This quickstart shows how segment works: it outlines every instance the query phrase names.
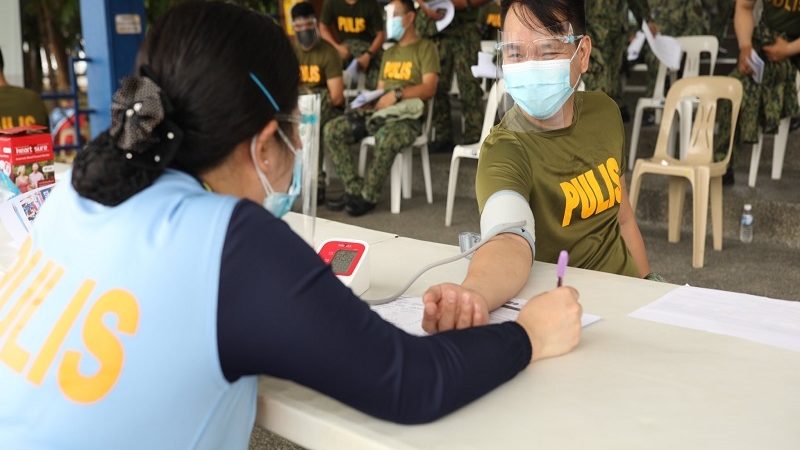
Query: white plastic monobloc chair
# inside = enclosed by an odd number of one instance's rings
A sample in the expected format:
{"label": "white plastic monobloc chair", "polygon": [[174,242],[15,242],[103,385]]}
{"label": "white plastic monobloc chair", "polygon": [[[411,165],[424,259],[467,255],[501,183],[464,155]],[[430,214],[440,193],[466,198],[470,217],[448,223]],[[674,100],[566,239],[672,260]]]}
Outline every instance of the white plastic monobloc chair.
{"label": "white plastic monobloc chair", "polygon": [[[669,176],[668,227],[668,241],[674,243],[680,241],[680,227],[686,183],[682,178],[687,178],[693,190],[693,250],[692,265],[696,268],[703,268],[709,198],[711,206],[713,245],[715,250],[722,250],[723,205],[722,179],[732,151],[734,132],[742,99],[742,85],[736,78],[713,76],[682,78],[673,84],[666,98],[664,119],[660,127],[653,159],[637,159],[633,172],[630,189],[630,204],[635,213],[642,177],[646,174],[659,174]],[[676,109],[686,97],[698,98],[698,110],[691,131],[691,137],[686,157],[679,160],[668,154],[667,145]],[[714,162],[714,129],[718,99],[728,99],[732,102],[730,136],[720,138],[728,139],[728,149],[723,161]]]}
{"label": "white plastic monobloc chair", "polygon": [[457,182],[460,159],[465,158],[478,159],[481,147],[483,142],[488,135],[494,123],[498,107],[499,100],[504,91],[504,83],[501,78],[491,87],[488,97],[480,139],[477,143],[455,146],[452,154],[448,185],[445,225],[451,227],[454,200]]}
{"label": "white plastic monobloc chair", "polygon": [[[663,63],[659,63],[653,97],[643,97],[638,99],[634,119],[629,152],[629,169],[633,169],[636,158],[643,114],[645,109],[654,109],[658,111],[664,108],[664,93],[668,74],[673,82],[677,75],[677,71],[670,71]],[[676,38],[685,56],[683,78],[700,76],[701,53],[710,53],[709,75],[713,75],[715,68],[719,47],[718,39],[714,36],[685,36]],[[687,117],[687,120],[680,120],[679,146],[681,158],[685,156],[690,136],[692,107],[693,102],[689,100],[682,102],[676,110],[680,117]],[[670,132],[671,139],[668,147],[672,148],[676,129]]]}
{"label": "white plastic monobloc chair", "polygon": [[[781,120],[779,125],[778,132],[775,136],[773,147],[773,159],[771,177],[774,180],[781,180],[783,164],[789,135],[791,118],[788,117]],[[759,132],[758,142],[753,145],[749,175],[748,180],[748,185],[755,188],[763,142],[763,133]],[[800,102],[800,73],[797,73],[796,81],[798,92],[798,99]]]}
{"label": "white plastic monobloc chair", "polygon": [[[412,195],[413,149],[418,147],[420,150],[427,200],[429,204],[433,202],[431,177],[428,145],[432,123],[434,99],[432,98],[427,101],[427,110],[422,132],[410,147],[403,150],[396,155],[390,171],[390,208],[392,213],[396,214],[400,213],[401,189],[403,198],[410,199]],[[365,173],[368,148],[376,145],[374,136],[368,136],[362,139],[360,146],[358,169],[359,175],[363,177]]]}

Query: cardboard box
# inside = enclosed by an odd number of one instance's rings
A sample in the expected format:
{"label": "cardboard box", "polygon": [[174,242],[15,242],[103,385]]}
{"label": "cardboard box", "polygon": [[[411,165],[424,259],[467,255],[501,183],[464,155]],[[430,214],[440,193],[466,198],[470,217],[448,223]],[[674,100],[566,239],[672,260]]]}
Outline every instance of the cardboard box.
{"label": "cardboard box", "polygon": [[53,143],[51,136],[47,127],[34,125],[0,130],[0,168],[15,183],[22,193],[38,188],[44,187],[55,183],[55,173]]}

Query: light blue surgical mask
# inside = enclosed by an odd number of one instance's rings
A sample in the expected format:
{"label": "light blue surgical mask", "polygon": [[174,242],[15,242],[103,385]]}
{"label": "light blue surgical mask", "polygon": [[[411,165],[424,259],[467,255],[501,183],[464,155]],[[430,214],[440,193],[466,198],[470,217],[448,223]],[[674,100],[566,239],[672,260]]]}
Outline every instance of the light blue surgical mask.
{"label": "light blue surgical mask", "polygon": [[[279,136],[289,149],[292,151],[294,159],[292,177],[289,188],[287,192],[276,192],[271,185],[265,174],[259,167],[257,160],[257,135],[251,140],[250,149],[251,158],[256,170],[257,175],[261,183],[266,195],[261,205],[275,216],[279,218],[285,215],[291,208],[301,191],[302,179],[302,151],[295,148],[283,131],[278,126],[277,131]],[[255,74],[251,72],[249,75],[251,79],[261,91],[273,107],[276,113],[276,117],[281,116],[279,106],[267,88]]]}
{"label": "light blue surgical mask", "polygon": [[579,45],[572,57],[568,59],[545,60],[543,61],[531,60],[519,63],[502,64],[503,76],[507,91],[518,105],[528,114],[536,119],[543,120],[551,118],[559,111],[574,92],[579,80],[574,85],[570,83],[570,74],[571,64],[579,49]]}
{"label": "light blue surgical mask", "polygon": [[387,39],[399,41],[405,33],[405,28],[402,23],[402,15],[397,17],[392,17],[387,23]]}
{"label": "light blue surgical mask", "polygon": [[275,216],[279,218],[283,216],[290,211],[296,199],[299,195],[301,191],[302,173],[302,154],[300,150],[296,150],[282,130],[278,128],[277,132],[286,145],[292,150],[294,159],[292,175],[292,179],[287,192],[275,192],[266,175],[259,167],[256,156],[257,150],[257,136],[252,137],[250,148],[251,158],[254,164],[256,171],[258,177],[266,194],[262,204],[263,207]]}

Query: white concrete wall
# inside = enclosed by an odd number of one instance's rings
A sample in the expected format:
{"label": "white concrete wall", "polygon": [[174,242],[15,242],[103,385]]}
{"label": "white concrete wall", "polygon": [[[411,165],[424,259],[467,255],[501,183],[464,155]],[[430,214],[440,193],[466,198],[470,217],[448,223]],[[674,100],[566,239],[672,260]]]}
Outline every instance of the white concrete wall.
{"label": "white concrete wall", "polygon": [[6,78],[10,84],[20,86],[24,84],[22,43],[20,13],[20,4],[19,0],[0,0],[0,47],[2,51],[5,65],[4,72]]}

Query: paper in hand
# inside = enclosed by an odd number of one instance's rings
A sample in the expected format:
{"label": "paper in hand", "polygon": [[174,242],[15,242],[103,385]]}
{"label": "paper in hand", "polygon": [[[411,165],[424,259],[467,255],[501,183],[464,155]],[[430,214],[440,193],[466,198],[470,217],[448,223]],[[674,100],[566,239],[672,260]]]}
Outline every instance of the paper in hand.
{"label": "paper in hand", "polygon": [[646,35],[641,31],[637,31],[634,38],[631,42],[627,48],[627,61],[634,61],[638,59],[642,49],[646,41]]}
{"label": "paper in hand", "polygon": [[750,56],[748,60],[748,64],[752,69],[753,71],[751,75],[752,78],[756,83],[761,84],[763,77],[765,64],[762,58],[758,54],[755,50],[751,50]]}
{"label": "paper in hand", "polygon": [[361,93],[351,102],[350,107],[354,109],[360,108],[379,99],[384,93],[384,89],[379,89],[371,91],[366,91]]}
{"label": "paper in hand", "polygon": [[351,62],[343,72],[343,80],[346,86],[350,86],[353,81],[357,79],[358,75],[358,68],[357,59],[353,58]]}
{"label": "paper in hand", "polygon": [[678,70],[680,66],[682,54],[682,50],[677,40],[673,37],[660,34],[654,36],[651,31],[646,21],[643,21],[642,28],[647,42],[653,52],[660,62],[664,64],[671,70]]}
{"label": "paper in hand", "polygon": [[436,22],[435,27],[436,25],[437,32],[440,32],[450,25],[454,18],[455,10],[453,3],[449,0],[435,0],[427,2],[427,6],[432,9],[438,11],[444,11],[444,17]]}

